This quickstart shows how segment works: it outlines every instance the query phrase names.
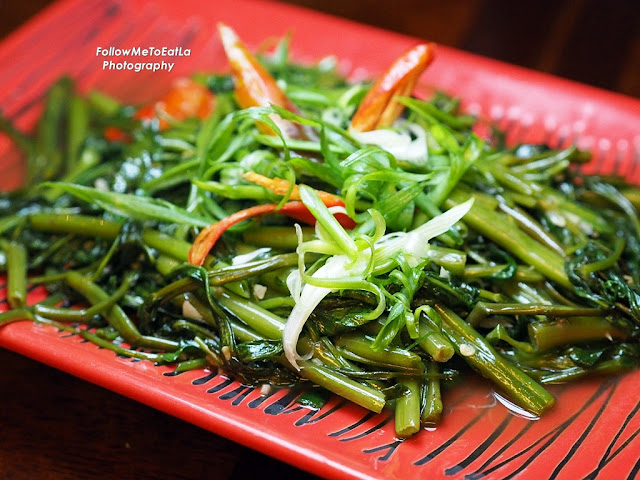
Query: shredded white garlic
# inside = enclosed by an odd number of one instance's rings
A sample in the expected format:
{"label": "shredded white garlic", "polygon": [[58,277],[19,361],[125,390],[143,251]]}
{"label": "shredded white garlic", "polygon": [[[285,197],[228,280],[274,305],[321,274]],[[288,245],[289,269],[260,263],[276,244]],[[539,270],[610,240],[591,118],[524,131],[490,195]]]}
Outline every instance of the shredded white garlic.
{"label": "shredded white garlic", "polygon": [[230,361],[231,359],[231,351],[229,347],[229,346],[226,345],[221,348],[221,352],[223,355],[226,361]]}
{"label": "shredded white garlic", "polygon": [[267,287],[261,284],[255,284],[253,287],[253,294],[258,300],[262,300],[265,296],[267,291]]}
{"label": "shredded white garlic", "polygon": [[182,315],[187,318],[197,320],[203,320],[203,318],[199,311],[186,299],[182,304]]}
{"label": "shredded white garlic", "polygon": [[269,384],[262,384],[259,391],[260,395],[265,396],[270,395],[273,389],[271,385]]}
{"label": "shredded white garlic", "polygon": [[403,125],[398,129],[381,129],[364,132],[351,132],[351,135],[357,140],[368,145],[375,145],[380,147],[392,154],[398,160],[402,160],[417,166],[424,166],[428,160],[428,154],[426,137],[423,129],[416,124],[408,123]]}
{"label": "shredded white garlic", "polygon": [[474,355],[476,353],[476,349],[474,346],[467,344],[462,344],[460,347],[460,354],[467,357],[470,356]]}

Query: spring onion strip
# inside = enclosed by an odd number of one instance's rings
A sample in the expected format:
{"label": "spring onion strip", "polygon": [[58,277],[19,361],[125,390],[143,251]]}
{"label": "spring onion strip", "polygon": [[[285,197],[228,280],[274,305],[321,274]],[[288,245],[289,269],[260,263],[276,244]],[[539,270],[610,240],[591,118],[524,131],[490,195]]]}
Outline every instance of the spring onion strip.
{"label": "spring onion strip", "polygon": [[[384,235],[372,246],[367,246],[364,250],[358,251],[356,243],[334,218],[310,188],[302,186],[300,190],[303,201],[329,234],[345,252],[329,257],[323,266],[310,276],[302,275],[299,270],[291,273],[286,281],[296,302],[287,320],[282,338],[285,356],[295,368],[300,369],[297,360],[302,359],[295,349],[301,332],[308,318],[321,301],[331,292],[350,288],[363,289],[368,283],[365,274],[373,258],[372,274],[375,274],[376,266],[385,264],[398,254],[404,254],[410,266],[414,267],[427,258],[428,244],[429,240],[447,231],[467,213],[473,204],[473,200],[469,200],[447,211],[408,233],[403,232]],[[304,242],[299,247],[298,252],[302,257],[304,250]],[[375,311],[382,313],[381,301]],[[335,221],[327,221],[328,217]]]}

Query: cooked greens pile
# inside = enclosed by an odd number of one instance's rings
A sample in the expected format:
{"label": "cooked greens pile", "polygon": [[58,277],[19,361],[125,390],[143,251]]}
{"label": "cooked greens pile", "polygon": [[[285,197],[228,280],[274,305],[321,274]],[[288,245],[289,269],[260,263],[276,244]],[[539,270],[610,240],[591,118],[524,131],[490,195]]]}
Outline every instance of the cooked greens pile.
{"label": "cooked greens pile", "polygon": [[[27,319],[67,330],[120,355],[175,365],[176,370],[219,368],[246,383],[282,386],[311,382],[377,412],[393,406],[398,436],[412,435],[423,425],[437,425],[443,409],[440,384],[474,369],[517,405],[538,416],[555,402],[543,385],[633,369],[639,364],[640,289],[640,191],[619,179],[580,175],[578,166],[591,158],[574,147],[556,150],[544,145],[505,146],[499,131],[484,139],[473,133],[478,120],[458,112],[458,100],[439,93],[426,101],[402,96],[404,116],[389,129],[353,133],[347,126],[370,85],[352,84],[336,73],[330,58],[312,67],[290,63],[286,39],[263,63],[299,110],[297,114],[276,105],[239,109],[231,75],[196,75],[193,80],[215,94],[215,110],[205,118],[140,118],[139,109],[94,92],[81,97],[68,77],[51,86],[41,119],[32,135],[22,134],[3,119],[0,126],[28,158],[25,188],[0,195],[0,268],[6,272],[9,311],[0,314],[0,325]],[[187,261],[197,233],[217,221],[226,227],[201,267]],[[33,306],[27,303],[27,285],[45,285],[49,298]],[[308,132],[303,139],[284,136],[274,114]],[[278,205],[262,216],[237,214],[263,203]],[[320,198],[326,193],[339,200],[338,208],[328,207]],[[285,192],[271,188],[273,178],[279,178]],[[224,224],[233,214],[246,221]],[[294,192],[301,198],[295,206],[289,205]]]}

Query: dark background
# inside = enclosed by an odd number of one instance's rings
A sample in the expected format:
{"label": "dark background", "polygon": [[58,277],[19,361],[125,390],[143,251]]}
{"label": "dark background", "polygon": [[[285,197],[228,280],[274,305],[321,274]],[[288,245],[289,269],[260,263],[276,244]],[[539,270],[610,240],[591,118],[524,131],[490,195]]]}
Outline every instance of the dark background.
{"label": "dark background", "polygon": [[433,41],[461,49],[640,98],[640,0],[537,0],[533,1],[493,0],[398,0],[384,2],[361,0],[285,0],[285,3],[296,4]]}
{"label": "dark background", "polygon": [[[502,0],[395,0],[386,2],[373,0],[279,0],[286,3],[299,5],[436,42],[629,95],[640,98],[640,0],[546,0],[524,1]],[[0,0],[0,39],[52,1],[46,0],[16,1]]]}
{"label": "dark background", "polygon": [[[4,392],[0,401],[0,479],[37,479],[43,480],[82,479],[224,479],[238,480],[258,475],[263,480],[294,477],[313,478],[309,475],[179,420],[10,352],[0,349],[0,391]],[[285,0],[293,3],[517,64],[640,98],[640,1],[568,0],[538,0],[534,2],[507,0],[396,0],[390,3],[365,0]],[[0,0],[0,39],[52,2],[48,0],[16,1]]]}

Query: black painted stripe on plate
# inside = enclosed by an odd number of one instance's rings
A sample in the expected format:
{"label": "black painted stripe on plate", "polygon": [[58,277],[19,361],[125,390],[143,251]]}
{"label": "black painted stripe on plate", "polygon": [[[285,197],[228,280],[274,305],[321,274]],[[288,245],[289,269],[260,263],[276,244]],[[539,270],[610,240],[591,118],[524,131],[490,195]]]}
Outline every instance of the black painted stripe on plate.
{"label": "black painted stripe on plate", "polygon": [[322,412],[322,409],[313,411],[313,410],[298,420],[293,424],[296,426],[304,426],[302,425],[317,423],[327,418],[348,403],[344,400],[340,400],[336,405],[326,411],[327,412]]}
{"label": "black painted stripe on plate", "polygon": [[246,386],[244,391],[239,394],[231,403],[233,406],[237,406],[241,404],[248,396],[251,393],[255,390],[255,387],[251,386]]}
{"label": "black painted stripe on plate", "polygon": [[273,403],[268,406],[264,409],[264,413],[268,415],[277,415],[281,413],[298,397],[299,393],[290,389],[286,394]]}
{"label": "black painted stripe on plate", "polygon": [[465,475],[465,480],[476,480],[485,476],[484,472],[487,468],[490,465],[522,437],[533,427],[534,423],[533,421],[527,422],[523,428],[506,443],[479,467],[472,473]]}
{"label": "black painted stripe on plate", "polygon": [[464,459],[457,464],[445,470],[445,475],[453,475],[458,473],[469,465],[483,454],[503,432],[509,424],[515,417],[509,412],[505,418],[487,438],[486,440],[477,447]]}
{"label": "black painted stripe on plate", "polygon": [[197,386],[200,385],[207,383],[217,376],[217,372],[212,372],[206,375],[206,376],[195,379],[191,382],[192,384]]}
{"label": "black painted stripe on plate", "polygon": [[461,428],[445,442],[441,445],[420,459],[414,462],[413,465],[419,466],[423,465],[433,459],[437,456],[443,452],[463,435],[467,431],[485,415],[488,409],[484,409],[470,421]]}
{"label": "black painted stripe on plate", "polygon": [[225,378],[222,382],[206,390],[207,393],[212,393],[210,394],[216,393],[230,385],[234,382],[234,380],[230,378]]}
{"label": "black painted stripe on plate", "polygon": [[252,409],[254,409],[260,406],[265,401],[273,395],[274,394],[270,394],[266,395],[261,395],[258,397],[252,400],[248,403],[248,407]]}
{"label": "black painted stripe on plate", "polygon": [[393,419],[393,414],[388,415],[381,421],[364,432],[354,436],[346,438],[339,439],[339,441],[344,442],[352,441],[358,439],[363,438],[379,430],[389,423],[389,421]]}
{"label": "black painted stripe on plate", "polygon": [[398,439],[393,442],[380,446],[368,449],[363,450],[363,453],[369,454],[374,453],[381,451],[385,451],[387,452],[376,459],[382,461],[386,461],[391,457],[398,447],[400,445],[406,440],[404,439]]}
{"label": "black painted stripe on plate", "polygon": [[548,437],[552,438],[532,454],[521,467],[504,479],[511,478],[516,474],[520,472],[533,461],[537,457],[539,453],[547,448],[590,406],[611,387],[611,381],[605,381],[599,387],[584,404],[580,409],[566,420],[545,434],[532,444],[517,453],[487,469],[479,470],[475,474],[482,476],[486,475],[514,461],[535,448],[544,440]]}
{"label": "black painted stripe on plate", "polygon": [[640,400],[627,416],[622,424],[609,444],[597,466],[590,474],[585,477],[585,480],[590,480],[595,479],[602,469],[622,451],[640,434],[640,429],[635,430],[633,434],[632,434],[613,452],[613,448],[618,441],[620,437],[626,430],[628,425],[640,410]]}
{"label": "black painted stripe on plate", "polygon": [[548,480],[554,480],[575,454],[581,446],[585,439],[593,429],[598,421],[601,417],[618,385],[617,380],[612,386],[606,399],[599,408],[594,415],[587,426],[578,439],[572,446],[569,451],[556,467]]}
{"label": "black painted stripe on plate", "polygon": [[247,387],[244,386],[244,385],[240,385],[233,389],[219,396],[220,399],[224,401],[232,399],[243,392]]}
{"label": "black painted stripe on plate", "polygon": [[349,432],[355,429],[361,425],[365,423],[377,415],[376,413],[372,412],[367,412],[361,419],[354,423],[338,431],[327,434],[331,437],[336,437]]}
{"label": "black painted stripe on plate", "polygon": [[627,480],[631,480],[636,479],[640,470],[640,459],[638,459],[634,465],[634,466],[627,477]]}

